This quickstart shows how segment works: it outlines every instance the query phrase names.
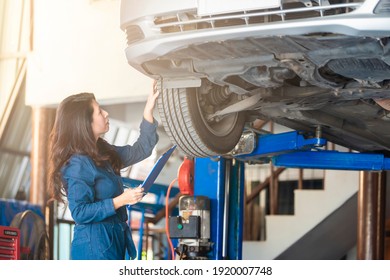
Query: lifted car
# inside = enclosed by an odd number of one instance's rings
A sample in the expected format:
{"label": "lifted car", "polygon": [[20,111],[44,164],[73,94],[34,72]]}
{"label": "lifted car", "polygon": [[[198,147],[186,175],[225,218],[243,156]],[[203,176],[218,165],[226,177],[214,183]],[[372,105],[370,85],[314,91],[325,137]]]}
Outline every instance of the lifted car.
{"label": "lifted car", "polygon": [[129,64],[143,73],[159,81],[163,89],[158,102],[158,109],[164,127],[171,140],[188,156],[203,157],[227,154],[235,147],[244,129],[257,119],[270,120],[296,130],[313,131],[321,127],[323,137],[334,143],[362,152],[377,152],[390,154],[390,0],[273,0],[265,1],[247,0],[243,1],[227,0],[121,0],[121,27],[127,34],[126,56]]}

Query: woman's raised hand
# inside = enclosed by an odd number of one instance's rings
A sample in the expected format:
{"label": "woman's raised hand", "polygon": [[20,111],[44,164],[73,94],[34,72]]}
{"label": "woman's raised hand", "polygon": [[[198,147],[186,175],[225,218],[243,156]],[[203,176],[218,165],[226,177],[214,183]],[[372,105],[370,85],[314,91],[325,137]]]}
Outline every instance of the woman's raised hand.
{"label": "woman's raised hand", "polygon": [[154,119],[153,116],[153,112],[156,102],[157,99],[160,93],[160,91],[158,88],[157,84],[157,80],[154,80],[153,85],[153,89],[150,95],[148,96],[146,104],[144,109],[144,113],[143,115],[144,119],[151,123],[153,123]]}

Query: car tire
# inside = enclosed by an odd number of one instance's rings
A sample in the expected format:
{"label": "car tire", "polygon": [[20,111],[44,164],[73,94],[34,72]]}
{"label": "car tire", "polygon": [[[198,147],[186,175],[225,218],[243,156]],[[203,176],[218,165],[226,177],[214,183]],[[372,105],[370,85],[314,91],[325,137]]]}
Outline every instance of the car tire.
{"label": "car tire", "polygon": [[235,146],[239,140],[243,130],[245,122],[245,117],[243,113],[233,113],[223,118],[219,121],[208,121],[205,116],[204,109],[207,104],[200,105],[201,96],[197,88],[182,88],[178,89],[165,89],[160,95],[158,99],[158,111],[164,128],[172,143],[176,144],[181,151],[188,156],[193,157],[209,157],[223,155],[231,151]]}

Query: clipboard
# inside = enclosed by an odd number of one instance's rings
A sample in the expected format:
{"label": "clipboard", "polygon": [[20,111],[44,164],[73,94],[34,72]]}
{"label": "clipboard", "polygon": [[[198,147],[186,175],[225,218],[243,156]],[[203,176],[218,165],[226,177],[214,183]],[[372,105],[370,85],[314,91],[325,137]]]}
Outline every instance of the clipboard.
{"label": "clipboard", "polygon": [[153,184],[160,173],[176,147],[176,145],[174,145],[162,155],[160,157],[156,162],[144,181],[143,182],[140,186],[144,189],[144,194],[148,193]]}

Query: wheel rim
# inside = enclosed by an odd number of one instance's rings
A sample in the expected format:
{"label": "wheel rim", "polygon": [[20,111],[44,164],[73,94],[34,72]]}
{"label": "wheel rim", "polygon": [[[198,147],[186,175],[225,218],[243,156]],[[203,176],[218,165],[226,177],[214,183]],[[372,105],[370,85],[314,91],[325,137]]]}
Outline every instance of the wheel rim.
{"label": "wheel rim", "polygon": [[223,137],[230,134],[235,128],[239,114],[237,113],[227,115],[229,116],[224,116],[223,118],[218,121],[214,120],[210,121],[211,120],[207,120],[207,115],[204,111],[200,103],[201,103],[201,98],[197,97],[197,104],[200,115],[203,122],[203,123],[211,133],[217,136],[222,137]]}

